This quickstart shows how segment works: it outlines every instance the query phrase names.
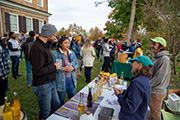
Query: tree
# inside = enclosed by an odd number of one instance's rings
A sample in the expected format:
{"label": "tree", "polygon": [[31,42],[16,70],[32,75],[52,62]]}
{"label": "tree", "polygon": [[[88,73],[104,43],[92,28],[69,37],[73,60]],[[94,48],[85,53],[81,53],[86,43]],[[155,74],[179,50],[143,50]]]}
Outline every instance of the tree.
{"label": "tree", "polygon": [[176,67],[177,63],[177,59],[179,55],[180,49],[180,8],[179,9],[180,1],[178,0],[144,0],[144,2],[140,4],[144,14],[143,13],[142,22],[144,23],[144,27],[146,27],[147,31],[150,31],[155,33],[155,35],[149,33],[149,36],[154,37],[161,36],[166,39],[167,43],[167,49],[172,53],[173,63],[174,74],[176,75],[177,74]]}
{"label": "tree", "polygon": [[127,40],[127,45],[128,45],[132,36],[132,33],[134,21],[136,8],[136,0],[133,0],[132,2],[131,15],[128,29]]}
{"label": "tree", "polygon": [[78,26],[74,23],[72,24],[70,24],[68,28],[69,29],[65,29],[63,26],[57,33],[57,36],[61,36],[65,34],[70,37],[73,36],[78,36],[80,34],[84,36],[87,36],[87,34],[86,30],[81,27],[83,26]]}
{"label": "tree", "polygon": [[103,33],[102,30],[101,30],[97,27],[93,28],[95,29],[91,28],[89,31],[88,38],[89,38],[93,41],[97,40],[99,36],[100,37],[103,37]]}
{"label": "tree", "polygon": [[128,41],[131,39],[132,35],[132,32],[136,33],[134,34],[133,35],[136,35],[138,29],[138,25],[140,25],[141,21],[140,23],[141,13],[141,9],[139,5],[137,4],[136,6],[136,0],[111,0],[108,2],[110,7],[114,9],[113,10],[108,17],[109,19],[109,23],[114,23],[112,24],[106,24],[106,28],[105,29],[103,29],[107,31],[107,35],[113,35],[117,33],[114,33],[118,31],[119,34],[124,34],[125,31],[126,33],[128,29],[128,31],[127,38],[125,38],[129,40]]}

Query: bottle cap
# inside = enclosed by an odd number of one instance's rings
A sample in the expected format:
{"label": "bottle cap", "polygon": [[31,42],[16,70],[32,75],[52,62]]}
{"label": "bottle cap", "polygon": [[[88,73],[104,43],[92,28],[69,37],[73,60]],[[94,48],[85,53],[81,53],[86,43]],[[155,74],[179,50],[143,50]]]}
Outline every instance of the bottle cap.
{"label": "bottle cap", "polygon": [[86,114],[89,115],[91,114],[90,111],[87,111]]}
{"label": "bottle cap", "polygon": [[83,95],[85,93],[82,91],[80,91],[80,95]]}

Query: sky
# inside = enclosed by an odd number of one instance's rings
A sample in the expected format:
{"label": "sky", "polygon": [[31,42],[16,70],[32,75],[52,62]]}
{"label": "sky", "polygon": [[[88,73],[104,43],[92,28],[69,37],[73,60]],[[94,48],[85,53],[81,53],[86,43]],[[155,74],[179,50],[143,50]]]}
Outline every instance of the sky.
{"label": "sky", "polygon": [[[78,26],[83,26],[81,27],[87,31],[87,32],[92,28],[98,27],[99,29],[103,30],[104,26],[105,28],[105,23],[107,22],[109,13],[111,12],[111,8],[107,6],[109,4],[106,2],[102,3],[104,4],[99,4],[96,8],[94,3],[96,0],[48,0],[48,12],[52,14],[49,18],[49,23],[54,24],[59,31],[63,26],[66,30],[69,26],[69,25],[74,23]],[[100,0],[98,0],[98,1],[102,1]]]}

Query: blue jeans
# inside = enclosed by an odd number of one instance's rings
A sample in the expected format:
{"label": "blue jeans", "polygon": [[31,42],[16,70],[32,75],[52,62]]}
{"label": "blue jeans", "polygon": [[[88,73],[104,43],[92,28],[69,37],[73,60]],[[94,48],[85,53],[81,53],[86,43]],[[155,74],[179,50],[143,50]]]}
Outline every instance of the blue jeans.
{"label": "blue jeans", "polygon": [[98,58],[99,60],[99,57],[101,49],[96,49],[97,60]]}
{"label": "blue jeans", "polygon": [[[5,50],[7,61],[8,59],[9,51],[6,47]],[[9,57],[10,62],[11,60],[11,58]]]}
{"label": "blue jeans", "polygon": [[104,72],[109,72],[110,62],[110,57],[105,57],[104,55],[104,61],[102,69]]}
{"label": "blue jeans", "polygon": [[91,73],[92,67],[85,67],[85,71],[84,72],[86,79],[87,79],[91,80]]}
{"label": "blue jeans", "polygon": [[60,106],[60,102],[58,98],[55,82],[55,81],[48,83],[38,86],[32,86],[33,90],[33,91],[35,94],[38,100],[39,106],[39,119],[43,119],[45,120],[48,116],[56,111]]}
{"label": "blue jeans", "polygon": [[20,73],[18,73],[19,63],[19,57],[15,56],[11,56],[12,64],[12,76],[15,77]]}
{"label": "blue jeans", "polygon": [[59,101],[60,99],[61,107],[64,103],[66,94],[67,91],[68,97],[70,99],[75,95],[76,91],[76,86],[75,88],[74,84],[72,80],[72,75],[70,78],[66,78],[65,91],[58,91]]}
{"label": "blue jeans", "polygon": [[27,84],[30,85],[31,85],[31,65],[30,61],[26,61],[26,70]]}
{"label": "blue jeans", "polygon": [[100,60],[102,60],[103,56],[103,54],[101,54],[101,56]]}
{"label": "blue jeans", "polygon": [[22,59],[22,57],[23,45],[21,45],[20,56],[19,58]]}

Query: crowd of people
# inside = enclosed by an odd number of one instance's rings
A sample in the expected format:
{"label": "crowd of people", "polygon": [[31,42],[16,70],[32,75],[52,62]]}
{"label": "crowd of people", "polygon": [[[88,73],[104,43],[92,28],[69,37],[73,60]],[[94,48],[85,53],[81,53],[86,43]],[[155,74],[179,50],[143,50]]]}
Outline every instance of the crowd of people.
{"label": "crowd of people", "polygon": [[[113,62],[116,58],[118,52],[127,51],[133,53],[131,61],[133,77],[127,90],[122,91],[114,88],[115,93],[118,97],[118,101],[121,106],[119,117],[121,119],[145,119],[148,105],[150,107],[152,120],[161,120],[161,106],[166,94],[166,88],[169,84],[171,67],[170,60],[170,56],[169,52],[165,50],[166,42],[162,37],[157,37],[151,40],[151,50],[155,55],[152,61],[147,57],[143,56],[141,40],[131,41],[129,47],[127,44],[127,40],[123,41],[98,37],[98,38],[92,46],[90,39],[84,39],[82,35],[75,37],[71,40],[65,35],[57,39],[56,34],[57,30],[55,26],[51,24],[45,24],[42,28],[39,36],[34,39],[35,35],[33,31],[29,31],[29,37],[26,36],[24,31],[21,32],[21,37],[18,41],[14,32],[9,32],[9,34],[4,34],[0,43],[0,89],[0,105],[4,104],[5,93],[8,88],[8,75],[10,71],[9,61],[12,63],[12,77],[15,81],[21,76],[18,70],[19,66],[19,62],[22,58],[22,51],[24,52],[26,64],[26,75],[28,88],[32,85],[33,91],[37,98],[39,105],[39,119],[45,119],[57,109],[64,104],[66,93],[67,93],[69,99],[73,97],[76,93],[77,81],[82,76],[80,72],[84,66],[84,75],[87,83],[91,82],[91,71],[94,65],[95,55],[100,62],[104,59],[104,62],[102,67],[102,71],[107,72],[111,72]],[[52,53],[49,48],[52,44],[56,48]],[[31,71],[33,75],[33,80],[31,83]]]}

